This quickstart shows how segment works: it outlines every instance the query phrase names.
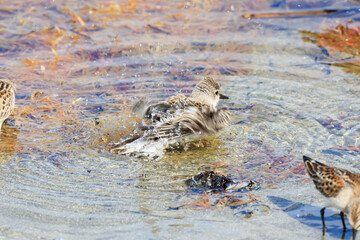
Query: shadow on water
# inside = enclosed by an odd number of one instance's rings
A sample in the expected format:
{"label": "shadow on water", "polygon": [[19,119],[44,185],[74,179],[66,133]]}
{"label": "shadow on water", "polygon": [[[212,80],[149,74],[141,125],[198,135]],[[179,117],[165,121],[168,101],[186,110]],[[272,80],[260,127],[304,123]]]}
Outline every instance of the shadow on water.
{"label": "shadow on water", "polygon": [[319,239],[325,239],[327,238],[327,235],[339,239],[352,239],[352,231],[351,226],[346,217],[345,220],[347,228],[345,232],[345,236],[343,236],[343,229],[339,212],[333,210],[328,208],[325,211],[325,224],[327,228],[324,238],[323,238],[322,233],[322,222],[320,214],[321,207],[319,207],[299,202],[295,202],[284,198],[273,196],[268,196],[269,200],[280,208],[284,212],[291,217],[297,220],[301,223],[315,229],[313,230],[319,232]]}

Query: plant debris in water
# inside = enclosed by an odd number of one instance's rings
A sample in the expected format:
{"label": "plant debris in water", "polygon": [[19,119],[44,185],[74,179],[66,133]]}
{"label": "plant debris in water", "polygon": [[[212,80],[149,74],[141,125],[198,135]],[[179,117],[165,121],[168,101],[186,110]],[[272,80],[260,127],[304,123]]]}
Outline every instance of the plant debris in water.
{"label": "plant debris in water", "polygon": [[249,193],[249,198],[248,200],[244,200],[237,196],[233,195],[226,195],[222,197],[218,198],[220,197],[217,195],[212,195],[212,194],[208,192],[204,192],[200,199],[190,203],[176,207],[170,207],[169,210],[179,210],[180,208],[184,208],[188,207],[193,208],[214,209],[220,209],[225,207],[236,208],[240,206],[248,204],[252,202],[256,202],[257,201],[254,197],[253,199]]}
{"label": "plant debris in water", "polygon": [[[299,31],[303,35],[302,39],[306,42],[317,44],[325,53],[325,55],[330,55],[329,62],[324,62],[323,64],[340,67],[347,73],[353,73],[360,77],[360,62],[359,58],[360,54],[360,48],[359,33],[360,27],[352,28],[347,25],[340,24],[335,27],[331,27],[327,29],[323,33],[319,33],[310,31]],[[340,52],[345,53],[353,57],[345,60],[341,57],[340,59],[336,59],[335,52]],[[324,50],[328,49],[329,51]]]}

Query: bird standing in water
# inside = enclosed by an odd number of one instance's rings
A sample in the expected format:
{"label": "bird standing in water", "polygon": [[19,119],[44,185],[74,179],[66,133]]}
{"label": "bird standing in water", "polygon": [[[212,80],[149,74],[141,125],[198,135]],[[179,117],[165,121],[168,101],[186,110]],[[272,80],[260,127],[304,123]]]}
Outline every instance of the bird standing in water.
{"label": "bird standing in water", "polygon": [[353,229],[353,240],[355,240],[357,231],[360,229],[360,175],[348,171],[343,169],[328,166],[312,159],[306,156],[302,156],[307,170],[316,187],[320,192],[324,196],[328,199],[328,205],[320,210],[323,227],[323,234],[325,234],[326,227],[325,226],[324,212],[326,207],[332,207],[339,209],[343,225],[343,231],[345,232],[346,228],[344,218],[344,213],[346,213],[349,221]]}
{"label": "bird standing in water", "polygon": [[4,121],[9,117],[13,110],[15,105],[15,87],[12,81],[11,81],[7,79],[0,79],[0,131]]}
{"label": "bird standing in water", "polygon": [[185,137],[192,139],[198,139],[218,132],[229,125],[231,121],[231,113],[227,107],[216,108],[220,99],[229,99],[220,93],[220,85],[212,77],[206,77],[196,85],[189,98],[182,94],[169,97],[167,100],[147,107],[141,106],[145,104],[142,101],[135,105],[135,111],[139,112],[139,109],[145,109],[143,116],[149,123],[140,129],[140,133],[114,146],[110,152],[128,155],[134,153],[142,153],[152,156],[161,155],[163,151],[169,144],[173,144]]}

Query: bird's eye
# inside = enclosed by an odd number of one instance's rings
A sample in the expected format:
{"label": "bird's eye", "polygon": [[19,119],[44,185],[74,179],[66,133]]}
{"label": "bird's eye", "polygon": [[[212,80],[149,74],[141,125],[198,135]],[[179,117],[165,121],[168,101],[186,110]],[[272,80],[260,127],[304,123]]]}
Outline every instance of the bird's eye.
{"label": "bird's eye", "polygon": [[214,93],[217,95],[220,93],[217,91]]}

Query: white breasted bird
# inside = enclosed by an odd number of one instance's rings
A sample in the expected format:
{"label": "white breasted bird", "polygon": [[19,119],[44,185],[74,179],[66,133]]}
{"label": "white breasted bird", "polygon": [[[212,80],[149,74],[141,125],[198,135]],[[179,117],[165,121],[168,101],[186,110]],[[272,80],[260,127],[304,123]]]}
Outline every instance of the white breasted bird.
{"label": "white breasted bird", "polygon": [[[231,121],[231,113],[227,107],[216,108],[220,99],[229,99],[226,96],[220,93],[220,85],[212,77],[206,77],[196,85],[189,98],[182,94],[169,97],[166,101],[160,102],[156,104],[145,107],[142,101],[135,105],[135,111],[139,112],[143,112],[143,118],[149,122],[146,126],[141,127],[136,135],[119,143],[112,147],[111,152],[126,155],[137,154],[151,156],[162,155],[163,151],[169,144],[173,144],[185,137],[192,139],[198,139],[218,132],[229,125]],[[142,107],[146,111],[141,111]]]}
{"label": "white breasted bird", "polygon": [[325,226],[324,212],[326,207],[333,207],[339,209],[344,231],[345,231],[346,227],[344,219],[344,213],[346,213],[349,221],[353,229],[353,240],[355,240],[357,231],[360,229],[360,174],[353,173],[349,171],[342,169],[328,166],[312,159],[306,156],[302,156],[309,175],[313,181],[316,187],[320,192],[324,196],[328,199],[328,204],[320,210],[323,227],[323,234],[325,234],[326,227]]}

